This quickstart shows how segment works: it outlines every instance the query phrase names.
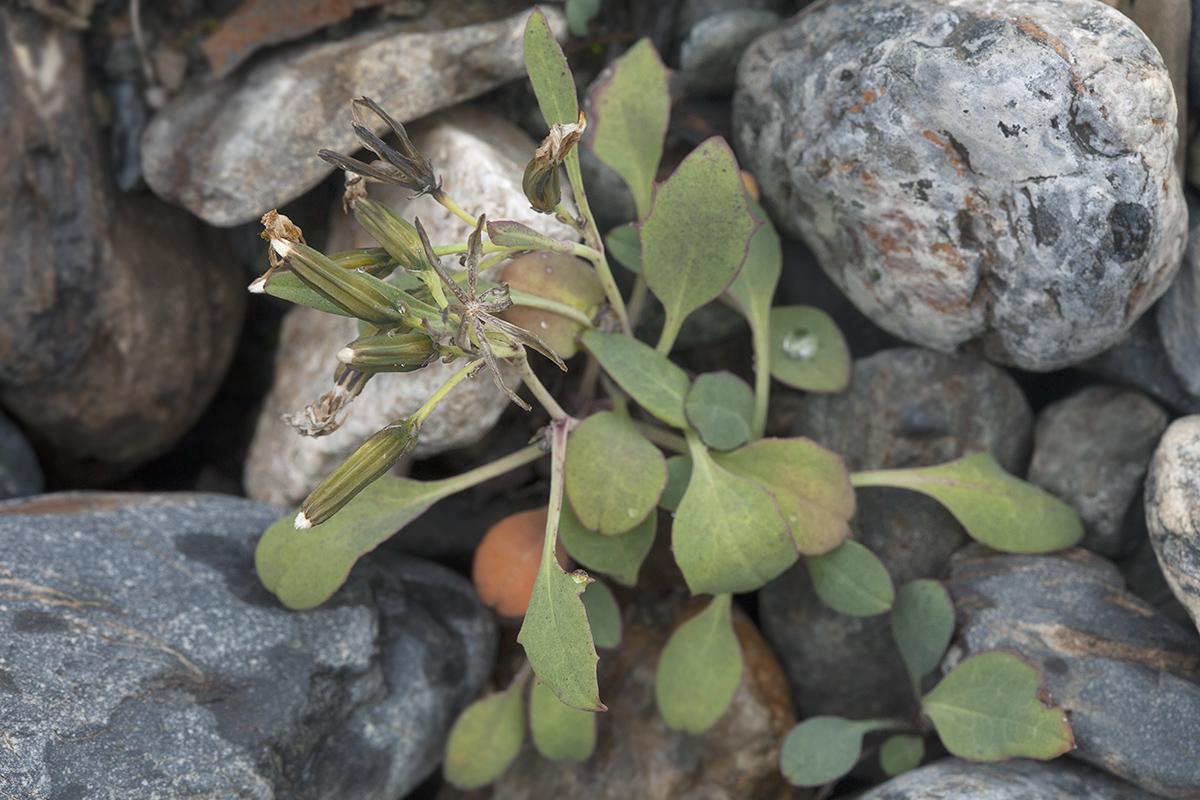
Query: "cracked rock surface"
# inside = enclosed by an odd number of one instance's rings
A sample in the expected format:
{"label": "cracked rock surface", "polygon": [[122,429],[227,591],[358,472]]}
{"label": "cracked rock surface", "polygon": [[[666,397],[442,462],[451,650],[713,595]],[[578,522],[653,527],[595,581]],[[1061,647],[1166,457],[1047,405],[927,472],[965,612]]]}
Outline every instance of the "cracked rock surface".
{"label": "cracked rock surface", "polygon": [[813,3],[784,28],[756,40],[741,61],[735,100],[736,139],[741,163],[756,174],[773,217],[785,230],[804,239],[832,279],[868,317],[896,336],[942,351],[970,344],[994,361],[1031,370],[1057,369],[1083,360],[1111,346],[1164,293],[1180,264],[1186,238],[1186,212],[1174,164],[1176,108],[1169,76],[1155,47],[1127,17],[1093,0],[846,0]]}

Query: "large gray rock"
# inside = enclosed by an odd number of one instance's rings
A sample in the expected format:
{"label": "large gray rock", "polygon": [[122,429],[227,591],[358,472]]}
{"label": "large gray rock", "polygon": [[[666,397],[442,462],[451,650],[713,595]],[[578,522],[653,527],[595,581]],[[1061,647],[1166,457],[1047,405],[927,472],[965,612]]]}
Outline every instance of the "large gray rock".
{"label": "large gray rock", "polygon": [[[929,466],[970,454],[989,451],[1008,471],[1023,474],[1032,435],[1032,413],[1019,388],[1006,372],[978,358],[939,354],[912,347],[884,351],[856,362],[848,391],[838,395],[810,395],[802,401],[794,430],[844,455],[850,471]],[[915,715],[917,709],[902,659],[894,643],[887,616],[854,617],[833,612],[819,600],[806,571],[799,565],[766,586],[759,594],[762,627],[784,663],[800,717],[829,714],[859,718]],[[961,525],[934,500],[910,491],[886,488],[859,489],[856,513],[850,523],[854,539],[878,554],[898,586],[917,578],[944,578],[952,555],[967,539]]]}
{"label": "large gray rock", "polygon": [[1173,410],[1184,413],[1200,413],[1200,396],[1191,394],[1182,384],[1167,354],[1159,330],[1158,313],[1143,315],[1116,345],[1081,364],[1080,368],[1114,382],[1133,387],[1150,395]]}
{"label": "large gray rock", "polygon": [[[295,414],[332,387],[336,352],[358,336],[356,320],[298,307],[288,312],[280,336],[280,353],[271,390],[264,403],[246,462],[245,483],[250,498],[281,505],[296,505],[364,440],[387,424],[413,413],[464,364],[435,362],[413,373],[377,373],[347,409],[343,425],[334,433],[317,438],[302,436],[280,418],[285,414]],[[503,119],[464,107],[440,114],[411,126],[410,135],[415,146],[428,156],[442,175],[444,189],[470,213],[487,213],[489,219],[514,219],[558,238],[577,241],[579,235],[567,226],[532,210],[520,187],[524,169],[537,145],[524,133]],[[488,432],[510,403],[484,371],[455,388],[423,424],[416,446],[406,459],[427,457],[475,442]],[[465,241],[472,228],[427,196],[409,200],[410,192],[402,187],[371,184],[370,197],[391,207],[409,221],[419,217],[434,245]],[[344,215],[339,201],[334,212],[326,251],[378,246],[351,216]],[[505,362],[500,365],[507,384],[515,391],[521,386],[518,373]],[[450,257],[443,259],[447,269],[454,270],[458,261]]]}
{"label": "large gray rock", "polygon": [[0,276],[0,402],[34,434],[69,459],[95,459],[121,473],[167,451],[198,418],[217,389],[232,356],[243,317],[242,270],[205,236],[199,221],[149,195],[115,197],[100,146],[100,133],[92,119],[79,34],[49,25],[38,15],[7,6],[0,8],[0,171],[8,188],[0,202],[0,249],[5,254]]}
{"label": "large gray rock", "polygon": [[254,542],[280,510],[239,499],[213,495],[60,494],[0,507],[4,597],[0,612],[0,718],[4,719],[0,769],[8,796],[137,800],[154,797],[254,798],[261,800],[354,798],[396,800],[434,770],[455,715],[479,692],[492,667],[496,640],[493,622],[466,580],[435,565],[379,551],[356,566],[345,586],[324,606],[305,612],[288,612],[259,584],[254,571]]}
{"label": "large gray rock", "polygon": [[1164,575],[1172,591],[1196,624],[1200,627],[1200,416],[1194,415],[1176,420],[1163,435],[1153,456],[1146,481],[1146,517],[1151,541]]}
{"label": "large gray rock", "polygon": [[1067,502],[1078,512],[1086,530],[1083,546],[1107,558],[1129,556],[1145,538],[1145,518],[1139,502],[1144,477],[1153,451],[1169,420],[1168,414],[1149,398],[1137,392],[1110,386],[1091,386],[1045,408],[1038,416],[1028,480]]}
{"label": "large gray rock", "polygon": [[1112,563],[1079,547],[1050,556],[997,554],[978,544],[955,556],[948,588],[955,602],[961,634],[948,655],[944,669],[969,655],[997,648],[1013,651],[1036,665],[1046,677],[1048,695],[1068,713],[1077,747],[1070,755],[1162,796],[1177,798],[1200,798],[1200,771],[1197,767],[1195,746],[1200,733],[1200,639],[1124,589],[1120,573]]}
{"label": "large gray rock", "polygon": [[[525,75],[522,40],[527,11],[503,20],[437,32],[399,33],[387,26],[342,40],[304,47],[273,56],[248,71],[184,92],[162,109],[148,127],[142,141],[143,169],[147,183],[158,195],[179,204],[215,226],[231,226],[250,221],[306,192],[334,170],[315,155],[322,148],[348,154],[360,149],[351,126],[350,100],[369,95],[402,124],[458,103]],[[556,36],[565,37],[566,23],[560,11],[548,6],[545,11]],[[370,121],[379,135],[387,130],[380,120]]]}
{"label": "large gray rock", "polygon": [[742,163],[758,177],[766,203],[783,229],[806,239],[831,277],[860,309],[885,329],[907,340],[945,351],[970,343],[994,361],[1045,371],[1081,361],[1112,345],[1166,289],[1182,257],[1186,226],[1180,182],[1174,168],[1176,102],[1162,60],[1145,35],[1123,15],[1092,0],[1044,3],[1031,0],[846,0],[815,3],[796,17],[790,26],[756,40],[741,61],[735,102],[736,138]]}
{"label": "large gray rock", "polygon": [[1063,759],[1047,762],[1020,759],[996,763],[975,763],[956,758],[947,758],[903,774],[860,795],[859,800],[1024,800],[1155,800],[1156,796],[1086,766]]}

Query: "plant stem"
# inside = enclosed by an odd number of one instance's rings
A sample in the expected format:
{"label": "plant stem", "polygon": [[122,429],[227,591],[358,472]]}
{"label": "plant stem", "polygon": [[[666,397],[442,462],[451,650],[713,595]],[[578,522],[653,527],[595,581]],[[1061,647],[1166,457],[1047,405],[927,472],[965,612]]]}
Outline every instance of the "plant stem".
{"label": "plant stem", "polygon": [[555,557],[555,551],[562,507],[565,478],[565,454],[570,421],[570,417],[563,419],[555,419],[550,423],[551,445],[550,494],[548,504],[548,512],[541,565],[541,570],[561,569]]}
{"label": "plant stem", "polygon": [[483,359],[479,358],[471,361],[461,368],[452,376],[415,412],[408,418],[418,429],[422,424],[437,405],[451,390],[468,377],[485,363]]}
{"label": "plant stem", "polygon": [[688,443],[685,438],[650,423],[639,420],[632,420],[634,427],[647,439],[660,447],[680,453],[689,453]]}
{"label": "plant stem", "polygon": [[859,488],[874,486],[892,486],[896,485],[890,479],[891,474],[901,470],[873,470],[850,473],[849,478],[852,487]]}
{"label": "plant stem", "polygon": [[510,298],[515,306],[529,307],[549,311],[568,318],[588,328],[595,327],[591,319],[583,312],[576,308],[563,303],[514,290],[510,290]]}
{"label": "plant stem", "polygon": [[471,215],[459,206],[452,198],[442,193],[434,197],[440,204],[453,214],[474,228],[479,224],[477,218]]}
{"label": "plant stem", "polygon": [[631,324],[635,327],[640,319],[648,296],[648,285],[643,276],[639,274],[636,279],[628,306],[628,312]]}
{"label": "plant stem", "polygon": [[751,321],[755,375],[755,404],[752,422],[752,438],[756,440],[764,437],[769,408],[770,390],[770,344],[769,331]]}
{"label": "plant stem", "polygon": [[594,251],[597,257],[592,260],[609,302],[617,315],[623,332],[628,335],[632,335],[632,329],[624,302],[616,283],[604,252],[603,242],[590,210],[583,184],[577,150],[572,149],[563,162],[574,192],[576,203],[586,224],[584,232],[585,244]]}
{"label": "plant stem", "polygon": [[564,421],[571,421],[571,417],[562,408],[538,378],[529,364],[525,348],[521,345],[519,355],[512,359],[513,363],[519,370],[522,380],[530,389],[536,398],[550,415],[555,422]]}
{"label": "plant stem", "polygon": [[461,491],[499,476],[532,462],[546,454],[539,445],[533,444],[490,463],[453,477],[440,481],[446,489],[445,496]]}

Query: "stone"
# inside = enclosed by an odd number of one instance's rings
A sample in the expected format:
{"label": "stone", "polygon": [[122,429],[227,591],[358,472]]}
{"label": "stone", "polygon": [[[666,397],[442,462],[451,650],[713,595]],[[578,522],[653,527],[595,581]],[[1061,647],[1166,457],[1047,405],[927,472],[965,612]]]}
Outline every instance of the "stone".
{"label": "stone", "polygon": [[32,447],[18,428],[4,415],[0,413],[0,500],[39,494],[43,491],[44,483],[43,475]]}
{"label": "stone", "polygon": [[734,612],[734,627],[746,666],[730,707],[713,726],[700,735],[670,729],[659,714],[654,697],[656,665],[672,624],[683,622],[678,602],[640,600],[626,612],[621,647],[602,651],[598,673],[601,695],[610,710],[597,716],[597,750],[584,763],[553,763],[539,756],[528,741],[514,763],[495,783],[492,797],[519,800],[561,797],[576,800],[667,800],[673,798],[783,798],[792,796],[777,767],[783,738],[795,722],[788,696],[786,682],[775,656],[745,616]]}
{"label": "stone", "polygon": [[35,14],[6,6],[0,10],[0,88],[4,135],[0,137],[0,168],[9,189],[0,205],[0,244],[6,256],[0,275],[0,401],[40,445],[47,444],[65,459],[91,459],[125,473],[168,450],[201,414],[216,390],[233,353],[244,308],[241,269],[207,238],[197,220],[149,195],[115,195],[100,149],[100,135],[90,115],[83,54],[77,34],[48,24]]}
{"label": "stone", "polygon": [[680,46],[680,69],[675,78],[688,92],[705,95],[730,96],[734,90],[738,61],[745,50],[756,37],[781,26],[783,20],[778,14],[767,10],[742,9],[709,16],[696,23]]}
{"label": "stone", "polygon": [[1152,43],[1124,15],[1090,0],[1046,4],[1032,0],[853,0],[811,5],[784,28],[757,39],[741,60],[734,103],[735,135],[741,164],[756,175],[771,215],[784,231],[804,238],[833,280],[868,317],[903,339],[946,352],[967,344],[993,361],[1044,372],[1077,363],[1113,345],[1168,287],[1182,259],[1187,224],[1180,182],[1174,168],[1176,109],[1170,79]]}
{"label": "stone", "polygon": [[[251,221],[297,197],[326,178],[335,169],[315,155],[320,148],[348,154],[360,148],[351,126],[350,100],[361,95],[371,97],[403,124],[470,98],[525,75],[522,41],[527,11],[496,22],[423,33],[399,33],[389,25],[339,41],[301,47],[271,56],[249,70],[182,92],[155,116],[142,139],[143,169],[147,183],[159,195],[186,208],[212,225],[227,227]],[[562,13],[548,6],[546,13],[555,35],[565,37],[566,23]],[[382,121],[372,120],[376,133],[384,133]]]}
{"label": "stone", "polygon": [[1159,614],[1154,608],[1124,589],[1120,573],[1112,563],[1079,547],[1051,555],[1000,554],[975,544],[955,556],[948,586],[957,608],[960,634],[943,663],[944,671],[969,655],[997,648],[1013,651],[1039,668],[1046,677],[1048,697],[1067,712],[1077,747],[1068,754],[1163,797],[1200,798],[1200,770],[1196,769],[1195,746],[1200,734],[1200,637]]}
{"label": "stone", "polygon": [[1200,301],[1200,278],[1197,260],[1200,244],[1200,226],[1192,228],[1183,264],[1176,278],[1156,307],[1156,316],[1163,349],[1171,367],[1185,392],[1200,399]]}
{"label": "stone", "polygon": [[[801,403],[792,435],[805,435],[843,455],[849,471],[929,466],[974,453],[989,452],[1009,471],[1022,475],[1032,436],[1032,412],[1015,382],[1002,370],[975,357],[939,354],[911,347],[883,351],[855,363],[848,391],[837,395],[808,395]],[[784,663],[800,717],[833,714],[854,718],[915,716],[917,709],[902,660],[892,638],[888,616],[854,617],[833,612],[819,600],[806,571],[798,564],[758,593],[762,629]],[[857,510],[850,522],[853,538],[873,551],[885,564],[897,586],[918,578],[944,578],[952,555],[966,540],[965,532],[951,514],[930,498],[903,489],[865,488],[856,492]]]}
{"label": "stone", "polygon": [[347,583],[326,605],[304,612],[287,611],[258,583],[253,562],[256,538],[281,510],[236,498],[214,495],[65,493],[0,506],[0,540],[5,541],[4,597],[0,607],[0,715],[5,720],[0,769],[9,796],[133,800],[152,797],[341,798],[392,800],[408,793],[436,768],[454,717],[478,694],[493,666],[496,643],[495,625],[466,580],[440,566],[380,551],[364,558],[352,571]]}
{"label": "stone", "polygon": [[1195,624],[1200,628],[1200,414],[1177,419],[1169,426],[1159,442],[1150,464],[1145,487],[1146,518],[1150,539],[1167,582],[1177,599],[1187,610]]}
{"label": "stone", "polygon": [[1145,536],[1145,517],[1139,500],[1143,481],[1152,453],[1169,420],[1167,412],[1141,393],[1110,386],[1091,386],[1045,408],[1038,416],[1028,480],[1068,503],[1077,511],[1086,528],[1083,546],[1107,558],[1129,556]]}
{"label": "stone", "polygon": [[958,800],[1156,800],[1157,796],[1083,765],[1062,758],[1049,762],[1020,759],[995,763],[977,763],[955,758],[946,758],[903,774],[860,795],[858,800],[944,800],[949,797]]}
{"label": "stone", "polygon": [[[287,313],[280,336],[280,353],[271,390],[264,403],[246,461],[245,482],[250,498],[286,506],[296,505],[359,444],[380,428],[417,410],[462,364],[434,363],[413,373],[377,374],[348,408],[343,426],[334,433],[317,438],[301,436],[280,417],[298,412],[332,387],[336,352],[358,336],[355,320],[298,307]],[[537,145],[526,134],[500,118],[471,109],[455,109],[412,126],[410,136],[415,146],[431,159],[448,194],[471,213],[487,213],[489,219],[514,219],[553,236],[576,240],[574,229],[532,210],[520,187],[524,169]],[[473,443],[489,431],[510,403],[484,372],[455,388],[423,424],[415,449],[399,463],[403,470],[412,458],[423,458]],[[369,189],[371,198],[391,206],[408,221],[418,217],[435,245],[466,241],[471,227],[426,196],[409,201],[410,192],[401,187],[373,183]],[[337,203],[326,248],[328,252],[377,245]],[[506,384],[517,391],[521,381],[515,370],[502,361]],[[449,270],[458,267],[456,258],[442,259]]]}
{"label": "stone", "polygon": [[1080,365],[1081,369],[1111,381],[1132,387],[1146,393],[1176,412],[1187,413],[1200,413],[1200,396],[1193,395],[1184,388],[1169,359],[1159,332],[1158,314],[1148,314],[1140,318],[1117,344]]}

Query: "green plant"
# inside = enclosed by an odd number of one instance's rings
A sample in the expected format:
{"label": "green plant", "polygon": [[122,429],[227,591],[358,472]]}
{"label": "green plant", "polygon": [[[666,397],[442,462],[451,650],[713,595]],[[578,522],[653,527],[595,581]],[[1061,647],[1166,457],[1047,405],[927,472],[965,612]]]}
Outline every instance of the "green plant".
{"label": "green plant", "polygon": [[[771,378],[807,391],[839,391],[848,380],[851,359],[839,332],[827,315],[810,307],[770,307],[781,268],[780,242],[765,213],[748,197],[731,148],[718,137],[700,144],[664,182],[657,183],[669,110],[667,71],[648,42],[639,42],[614,64],[590,97],[591,120],[580,113],[570,70],[541,13],[535,10],[525,32],[528,71],[550,132],[525,171],[524,190],[533,207],[574,226],[583,243],[558,241],[517,222],[474,217],[453,201],[400,126],[369,100],[354,101],[358,136],[380,158],[369,164],[322,150],[323,157],[357,175],[429,194],[475,228],[468,241],[433,247],[423,229],[366,198],[358,184],[348,186],[347,204],[381,247],[326,257],[304,245],[301,233],[280,216],[265,217],[274,268],[253,287],[311,307],[360,319],[363,335],[338,353],[337,386],[302,423],[311,434],[337,427],[336,415],[374,372],[417,370],[436,357],[465,364],[421,409],[372,436],[308,497],[302,508],[265,531],[255,557],[262,583],[292,609],[317,606],[339,588],[355,561],[443,497],[550,453],[550,495],[541,561],[519,637],[529,661],[507,689],[477,702],[461,715],[447,746],[446,776],[461,787],[491,782],[515,756],[525,732],[525,689],[534,674],[528,708],[535,746],[548,758],[585,759],[594,745],[595,712],[605,710],[597,688],[597,650],[620,642],[620,613],[610,591],[583,570],[565,571],[553,555],[559,540],[583,567],[631,586],[654,538],[657,507],[674,512],[671,534],[675,557],[692,593],[713,595],[708,607],[673,633],[658,666],[657,700],[671,727],[701,732],[722,716],[741,678],[742,660],[730,617],[732,594],[756,590],[803,558],[825,603],[848,614],[892,612],[905,661],[917,677],[937,665],[954,620],[944,596],[922,581],[896,592],[879,559],[849,538],[855,487],[885,485],[921,491],[944,503],[975,538],[997,548],[1041,552],[1072,545],[1083,533],[1077,516],[1061,502],[1007,474],[986,454],[927,469],[848,473],[840,456],[805,438],[764,438]],[[499,360],[509,360],[551,419],[540,442],[456,477],[424,482],[383,475],[415,441],[423,422],[449,390],[483,369],[516,404],[529,408],[501,379]],[[952,750],[987,759],[1022,753],[1051,757],[1070,745],[1065,722],[1049,733],[1024,661],[981,656],[966,661],[923,700],[923,710]],[[854,764],[864,731],[893,727],[910,734],[885,745],[885,760],[893,770],[920,760],[912,734],[925,732],[919,722],[816,720],[799,725],[785,746],[784,773],[799,783],[832,781]],[[727,372],[691,376],[668,358],[686,316],[715,299],[729,303],[747,317],[757,370],[753,387]],[[580,345],[603,374],[612,408],[577,420],[539,382],[525,355],[530,346],[560,365]],[[592,150],[624,179],[635,197],[639,221],[601,237],[589,208],[575,146],[589,126]],[[481,283],[479,270],[529,251],[546,251],[562,261],[552,285],[518,284],[523,270],[511,269],[514,286]],[[631,324],[651,293],[661,302],[666,322],[654,347],[633,337]],[[502,317],[513,306],[555,317],[554,347]],[[970,729],[959,714],[1001,716],[1018,705],[1038,722]],[[362,124],[368,110],[386,121],[401,140],[398,150],[385,144]],[[637,276],[627,303],[611,273],[610,254]],[[989,693],[965,690],[960,685],[1018,692],[1021,698],[994,710]],[[578,216],[561,202],[560,165],[573,190]],[[467,270],[452,277],[438,259],[461,254]]]}

